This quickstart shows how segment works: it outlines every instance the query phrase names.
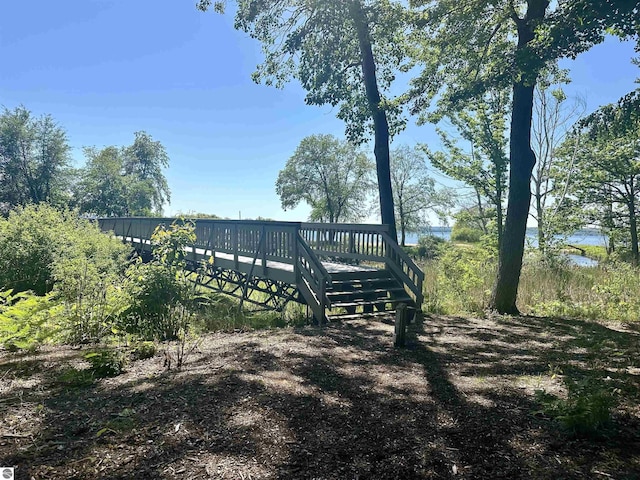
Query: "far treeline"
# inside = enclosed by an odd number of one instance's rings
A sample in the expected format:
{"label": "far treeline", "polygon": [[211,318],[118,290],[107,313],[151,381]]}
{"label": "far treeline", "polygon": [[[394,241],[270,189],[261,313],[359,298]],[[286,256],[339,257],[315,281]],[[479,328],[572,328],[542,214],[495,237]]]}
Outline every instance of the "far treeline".
{"label": "far treeline", "polygon": [[71,163],[70,146],[64,129],[48,114],[36,118],[24,106],[12,110],[5,109],[0,116],[0,214],[6,216],[13,208],[34,204],[45,203],[61,208],[75,208],[81,213],[100,216],[123,215],[148,215],[161,213],[163,205],[170,200],[170,191],[163,171],[169,164],[169,158],[162,144],[143,131],[134,133],[133,143],[128,146],[84,147],[85,165],[80,168],[74,168]]}
{"label": "far treeline", "polygon": [[[639,2],[630,0],[568,0],[560,2],[545,0],[415,0],[408,2],[385,0],[278,0],[269,2],[248,0],[227,1],[199,0],[198,9],[223,13],[230,2],[234,4],[235,26],[261,43],[265,57],[252,78],[277,87],[295,78],[307,92],[306,104],[337,106],[337,116],[345,122],[347,139],[358,144],[373,136],[381,221],[396,229],[389,140],[405,126],[408,114],[416,116],[419,122],[450,121],[472,147],[470,155],[459,149],[452,137],[442,159],[450,173],[476,181],[485,173],[494,177],[474,186],[498,207],[500,243],[498,269],[490,306],[500,313],[517,313],[516,300],[522,266],[533,177],[537,217],[544,230],[547,220],[563,217],[563,209],[568,208],[560,198],[572,198],[568,191],[574,181],[559,182],[546,178],[555,167],[553,161],[537,168],[542,154],[556,155],[549,138],[543,138],[543,151],[537,151],[531,140],[536,89],[548,91],[547,79],[561,58],[573,58],[602,42],[607,34],[638,41],[640,32]],[[608,225],[634,224],[635,212],[627,216],[628,196],[618,174],[611,176],[607,172],[601,176],[614,184],[601,191],[593,210],[607,211]],[[575,130],[574,146],[579,132],[587,130],[594,144],[612,144],[587,126]],[[625,128],[634,130],[632,113],[621,113]],[[618,105],[625,112],[637,111],[637,100]],[[507,212],[502,213],[501,197],[507,198]],[[408,82],[409,88],[399,95],[394,94]],[[492,186],[487,195],[485,185]]]}

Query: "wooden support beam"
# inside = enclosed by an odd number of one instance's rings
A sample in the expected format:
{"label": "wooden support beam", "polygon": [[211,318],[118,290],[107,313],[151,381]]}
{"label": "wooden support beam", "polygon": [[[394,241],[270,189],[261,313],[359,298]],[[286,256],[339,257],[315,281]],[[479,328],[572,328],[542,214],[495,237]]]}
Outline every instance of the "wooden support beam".
{"label": "wooden support beam", "polygon": [[404,303],[399,303],[396,308],[395,326],[394,335],[394,348],[404,348],[406,345],[406,331],[408,314],[407,305]]}

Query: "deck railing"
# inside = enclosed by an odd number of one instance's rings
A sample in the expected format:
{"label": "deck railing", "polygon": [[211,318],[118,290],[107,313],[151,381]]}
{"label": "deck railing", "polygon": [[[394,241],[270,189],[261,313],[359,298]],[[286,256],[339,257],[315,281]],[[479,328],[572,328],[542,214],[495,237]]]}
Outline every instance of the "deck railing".
{"label": "deck railing", "polygon": [[423,290],[424,274],[420,269],[389,234],[388,225],[349,224],[301,223],[300,235],[318,256],[336,260],[352,260],[359,261],[363,260],[383,263],[403,285],[411,291],[419,309],[423,300]]}
{"label": "deck railing", "polygon": [[[412,293],[419,309],[423,299],[422,288],[425,275],[388,234],[388,227],[383,225],[307,223],[265,221],[195,219],[196,242],[186,247],[187,258],[195,260],[208,256],[225,255],[232,260],[235,268],[248,262],[252,264],[251,273],[258,264],[261,273],[266,275],[271,261],[287,265],[293,272],[295,282],[320,322],[325,320],[324,311],[330,304],[325,292],[331,283],[331,277],[321,262],[322,258],[338,261],[368,261],[381,263]],[[115,235],[141,249],[151,250],[150,240],[156,228],[160,225],[170,226],[176,218],[125,217],[121,218],[102,218],[98,220],[102,231],[113,231]]]}
{"label": "deck railing", "polygon": [[[185,247],[187,258],[193,260],[224,254],[233,261],[234,268],[238,269],[241,263],[252,265],[248,273],[252,275],[257,263],[261,273],[266,275],[270,265],[282,269],[289,265],[296,283],[319,322],[326,322],[325,309],[330,306],[326,294],[327,288],[331,281],[331,277],[318,258],[299,235],[300,223],[294,222],[195,219],[193,222],[195,226],[196,240],[194,244]],[[127,217],[123,218],[98,218],[100,228],[104,231],[112,231],[116,236],[142,250],[151,250],[151,238],[156,228],[161,225],[170,226],[177,219],[171,218]]]}

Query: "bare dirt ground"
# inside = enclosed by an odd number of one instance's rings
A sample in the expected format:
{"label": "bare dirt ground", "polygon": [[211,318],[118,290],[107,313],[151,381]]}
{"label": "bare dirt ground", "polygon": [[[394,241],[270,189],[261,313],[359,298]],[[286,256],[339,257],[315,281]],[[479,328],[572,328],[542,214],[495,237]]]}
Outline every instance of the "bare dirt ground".
{"label": "bare dirt ground", "polygon": [[[115,378],[78,381],[73,376],[86,367],[82,350],[52,346],[30,356],[0,352],[0,466],[16,466],[17,479],[370,479],[458,478],[481,479],[640,479],[640,335],[634,329],[582,321],[533,318],[488,318],[426,317],[423,323],[411,327],[410,344],[406,350],[393,350],[391,324],[370,320],[351,321],[323,327],[207,335],[180,372],[165,370],[162,355],[129,364],[127,372]],[[535,389],[563,395],[567,378],[591,378],[615,392],[618,403],[610,430],[598,438],[576,438],[562,432],[536,401]]]}

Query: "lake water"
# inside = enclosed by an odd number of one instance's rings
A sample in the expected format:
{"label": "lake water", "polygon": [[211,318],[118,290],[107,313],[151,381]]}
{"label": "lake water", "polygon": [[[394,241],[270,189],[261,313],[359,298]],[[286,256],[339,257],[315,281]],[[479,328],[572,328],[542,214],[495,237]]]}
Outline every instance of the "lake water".
{"label": "lake water", "polygon": [[[607,242],[607,237],[596,230],[590,229],[584,229],[576,232],[568,238],[566,243],[570,245],[583,245],[606,246]],[[446,240],[450,240],[451,232],[451,227],[437,226],[432,227],[428,227],[420,235],[429,234],[440,237]],[[596,266],[597,262],[588,258],[578,255],[571,254],[567,256],[574,263],[581,266]],[[526,244],[533,247],[537,247],[537,228],[527,228],[526,237]],[[406,244],[416,244],[418,240],[419,234],[413,233],[407,233],[406,240]]]}

